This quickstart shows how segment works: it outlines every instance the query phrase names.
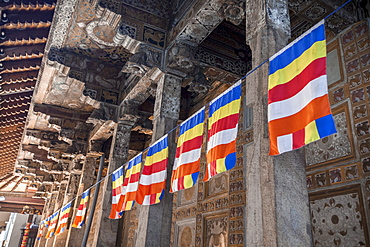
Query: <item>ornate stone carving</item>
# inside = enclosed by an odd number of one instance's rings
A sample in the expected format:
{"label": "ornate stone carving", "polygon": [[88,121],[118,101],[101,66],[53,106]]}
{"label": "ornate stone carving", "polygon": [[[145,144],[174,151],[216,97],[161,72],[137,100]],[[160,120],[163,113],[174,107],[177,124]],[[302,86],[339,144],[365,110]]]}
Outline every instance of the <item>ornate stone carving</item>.
{"label": "ornate stone carving", "polygon": [[53,25],[56,25],[51,29],[55,30],[49,35],[48,39],[52,40],[48,42],[49,46],[45,49],[49,51],[49,47],[52,47],[61,48],[64,40],[66,36],[67,30],[70,26],[70,21],[73,15],[74,8],[77,1],[75,0],[63,0],[65,1],[61,1],[58,5],[58,8],[54,17]]}
{"label": "ornate stone carving", "polygon": [[211,87],[210,83],[209,81],[201,70],[200,67],[198,67],[190,74],[191,76],[194,72],[194,77],[192,77],[188,90],[189,92],[204,93],[208,92],[208,91]]}
{"label": "ornate stone carving", "polygon": [[147,64],[148,57],[146,52],[140,51],[142,52],[138,52],[131,56],[129,60],[123,68],[122,71],[126,73],[130,73],[135,74],[141,76],[146,72],[149,70],[148,63]]}
{"label": "ornate stone carving", "polygon": [[179,34],[177,39],[182,41],[189,42],[196,45],[201,43],[213,30],[223,19],[218,13],[224,1],[207,1],[200,9],[197,14],[192,18],[184,28],[182,32]]}
{"label": "ornate stone carving", "polygon": [[194,48],[188,45],[177,43],[169,50],[168,57],[168,67],[173,68],[189,71],[193,69],[197,64],[196,60],[194,58]]}
{"label": "ornate stone carving", "polygon": [[310,201],[312,228],[315,245],[326,246],[354,246],[365,245],[364,224],[366,224],[364,218],[359,207],[360,207],[359,195],[356,193],[350,193],[352,194],[340,195],[318,200]]}
{"label": "ornate stone carving", "polygon": [[338,114],[334,115],[336,126],[338,133],[322,139],[316,142],[309,144],[306,148],[306,160],[307,166],[314,165],[323,162],[347,156],[352,153],[350,139],[349,139],[347,122],[346,119],[346,112],[341,112]]}
{"label": "ornate stone carving", "polygon": [[222,15],[225,19],[226,20],[231,22],[235,25],[240,25],[243,20],[244,18],[245,20],[245,1],[242,1],[239,0],[235,1],[228,1],[227,4],[224,5],[222,9]]}
{"label": "ornate stone carving", "polygon": [[178,77],[166,74],[159,80],[154,110],[154,117],[162,116],[163,117],[169,117],[173,119],[178,119],[180,107],[181,79]]}
{"label": "ornate stone carving", "polygon": [[175,235],[174,246],[185,247],[194,247],[195,245],[195,236],[196,224],[195,217],[194,217],[181,221],[176,221],[175,230]]}
{"label": "ornate stone carving", "polygon": [[205,234],[204,238],[206,243],[205,246],[228,246],[228,217],[222,217],[218,217],[205,219],[205,226],[206,224]]}
{"label": "ornate stone carving", "polygon": [[134,122],[132,122],[132,125],[126,124],[119,123],[117,127],[116,138],[114,149],[114,155],[116,156],[120,156],[124,155],[128,153],[128,143],[130,142],[130,138],[131,130],[132,126],[133,126]]}
{"label": "ornate stone carving", "polygon": [[208,193],[207,194],[208,197],[213,196],[217,194],[226,192],[229,188],[228,183],[229,185],[228,179],[228,175],[224,173],[221,174],[210,180],[208,181],[210,182],[206,183],[208,188],[207,189]]}

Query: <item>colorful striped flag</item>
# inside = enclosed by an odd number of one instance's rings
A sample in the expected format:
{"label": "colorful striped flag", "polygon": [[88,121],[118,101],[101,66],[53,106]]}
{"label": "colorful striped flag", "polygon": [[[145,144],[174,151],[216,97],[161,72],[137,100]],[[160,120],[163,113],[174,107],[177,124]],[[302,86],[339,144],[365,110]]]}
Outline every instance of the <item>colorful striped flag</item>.
{"label": "colorful striped flag", "polygon": [[144,205],[150,205],[159,203],[164,195],[164,191],[166,183],[167,172],[168,154],[168,135],[166,135],[150,146],[148,153],[146,157],[145,163],[140,179],[136,200],[139,204]]}
{"label": "colorful striped flag", "polygon": [[61,209],[61,213],[59,219],[58,225],[56,230],[55,235],[59,235],[59,234],[64,232],[67,226],[69,215],[69,214],[71,207],[71,202],[67,204]]}
{"label": "colorful striped flag", "polygon": [[82,228],[83,224],[84,226],[86,212],[90,194],[90,189],[89,189],[82,193],[80,202],[77,213],[73,222],[72,227],[77,228]]}
{"label": "colorful striped flag", "polygon": [[50,224],[50,222],[52,215],[48,215],[50,216],[45,219],[44,220],[45,228],[48,228]]}
{"label": "colorful striped flag", "polygon": [[59,211],[58,211],[53,214],[52,215],[50,221],[50,225],[49,225],[47,233],[45,237],[46,239],[50,238],[54,235],[56,226],[58,221]]}
{"label": "colorful striped flag", "polygon": [[37,240],[40,240],[42,236],[45,225],[45,220],[44,220],[40,222],[38,229]]}
{"label": "colorful striped flag", "polygon": [[208,181],[212,176],[231,169],[236,165],[236,140],[238,128],[239,113],[241,98],[241,80],[240,80],[210,103],[209,111],[208,128],[207,157],[207,167],[204,179],[204,181]]}
{"label": "colorful striped flag", "polygon": [[270,137],[270,155],[276,155],[299,148],[309,143],[337,132],[335,126],[330,107],[328,97],[326,66],[326,45],[324,20],[317,24],[279,52],[270,58],[268,94],[268,122]]}
{"label": "colorful striped flag", "polygon": [[142,163],[142,153],[129,161],[128,164],[125,175],[121,196],[118,203],[117,208],[119,212],[131,210],[135,202],[138,186],[140,174]]}
{"label": "colorful striped flag", "polygon": [[170,193],[189,188],[195,185],[197,181],[199,173],[200,168],[200,164],[201,148],[203,141],[204,124],[205,114],[205,107],[204,107],[196,113],[191,117],[180,125],[180,130],[178,139],[175,159],[173,169],[171,181],[171,186]]}
{"label": "colorful striped flag", "polygon": [[122,213],[120,211],[117,206],[118,203],[122,192],[123,178],[123,171],[124,167],[122,166],[121,166],[112,173],[112,205],[110,214],[109,218],[112,219],[117,219],[121,218]]}

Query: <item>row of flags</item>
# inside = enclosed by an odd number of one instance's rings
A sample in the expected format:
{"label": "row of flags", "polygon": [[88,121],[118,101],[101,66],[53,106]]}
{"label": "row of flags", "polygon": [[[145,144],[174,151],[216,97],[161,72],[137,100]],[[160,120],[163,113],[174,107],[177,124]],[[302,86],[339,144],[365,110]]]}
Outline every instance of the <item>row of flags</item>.
{"label": "row of flags", "polygon": [[[54,236],[56,236],[64,232],[67,228],[70,212],[72,205],[72,201],[63,206],[61,210],[59,210],[40,222],[37,236],[37,240],[40,240],[46,227],[48,229],[44,238],[48,239]],[[72,227],[77,228],[81,228],[84,223],[87,208],[87,204],[89,199],[90,193],[90,188],[82,194],[79,206],[76,215],[72,224]]]}
{"label": "row of flags", "polygon": [[[119,219],[122,215],[123,211],[127,211],[131,209],[135,202],[144,205],[151,205],[159,203],[163,197],[166,185],[168,160],[168,133],[150,146],[147,153],[144,166],[140,175],[143,154],[141,153],[137,156],[128,162],[126,172],[124,172],[125,165],[120,167],[112,173],[112,205],[110,215],[110,219]],[[210,103],[209,109],[207,151],[206,155],[207,163],[207,167],[204,181],[208,181],[212,177],[222,172],[232,169],[236,163],[236,141],[238,126],[239,114],[241,99],[241,80],[240,80]],[[194,186],[197,182],[200,170],[200,162],[203,140],[205,116],[205,107],[203,107],[180,125],[176,151],[171,180],[171,185],[170,192],[173,193]]]}
{"label": "row of flags", "polygon": [[[268,123],[270,142],[270,155],[276,155],[293,150],[337,132],[331,111],[328,96],[326,68],[326,45],[324,19],[309,30],[269,59],[268,94]],[[168,156],[168,133],[149,147],[143,168],[142,169],[143,156],[142,152],[112,173],[112,205],[109,219],[120,219],[124,211],[131,210],[135,202],[144,205],[152,205],[160,202],[164,194],[167,176]],[[218,174],[232,169],[236,163],[236,139],[238,132],[238,123],[241,100],[241,80],[240,80],[212,101],[209,106],[206,156],[207,164],[204,179],[206,181]],[[201,152],[203,141],[205,118],[205,107],[203,107],[180,125],[176,151],[171,180],[171,193],[192,187],[196,184],[199,176]],[[67,205],[62,208],[57,228],[59,210],[43,222],[43,227],[48,227],[47,238],[53,236],[55,229],[57,234],[64,231],[71,205]],[[89,189],[82,196],[79,208],[72,226],[78,228],[82,226],[86,212],[87,203],[89,196]]]}

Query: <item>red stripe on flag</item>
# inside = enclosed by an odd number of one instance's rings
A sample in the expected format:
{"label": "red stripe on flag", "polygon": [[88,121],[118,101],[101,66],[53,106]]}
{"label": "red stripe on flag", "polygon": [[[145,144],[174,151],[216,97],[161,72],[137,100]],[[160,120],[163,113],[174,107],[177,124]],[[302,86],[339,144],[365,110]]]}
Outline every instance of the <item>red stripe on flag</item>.
{"label": "red stripe on flag", "polygon": [[165,170],[167,166],[167,157],[161,161],[152,164],[148,166],[144,166],[142,173],[144,175],[151,175],[151,174],[159,172]]}
{"label": "red stripe on flag", "polygon": [[218,120],[214,123],[212,125],[208,132],[208,139],[215,134],[221,131],[234,128],[238,124],[239,114],[239,113],[231,115],[228,116]]}
{"label": "red stripe on flag", "polygon": [[201,148],[203,136],[201,135],[185,142],[179,147],[177,147],[176,152],[176,158],[177,158],[181,155],[179,154],[185,153],[192,150]]}
{"label": "red stripe on flag", "polygon": [[290,81],[286,83],[278,85],[268,91],[268,104],[275,102],[287,99],[295,95],[303,89],[308,83],[317,78],[323,75],[326,75],[326,57],[322,57],[324,58],[319,58],[315,60],[310,64],[299,74]]}

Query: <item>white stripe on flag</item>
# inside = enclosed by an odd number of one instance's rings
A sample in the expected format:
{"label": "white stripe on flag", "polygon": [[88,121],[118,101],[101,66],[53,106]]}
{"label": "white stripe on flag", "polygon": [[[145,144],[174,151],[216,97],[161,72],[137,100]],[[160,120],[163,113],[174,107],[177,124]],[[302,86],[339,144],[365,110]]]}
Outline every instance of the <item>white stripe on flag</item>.
{"label": "white stripe on flag", "polygon": [[156,183],[163,182],[166,178],[167,172],[166,170],[162,170],[162,171],[157,172],[150,175],[141,175],[140,184],[145,185],[150,185]]}
{"label": "white stripe on flag", "polygon": [[325,95],[329,92],[327,92],[326,74],[315,79],[310,82],[299,92],[295,95],[288,99],[277,102],[272,103],[268,105],[268,121],[270,121],[290,116],[295,114],[302,110],[308,104],[314,99]]}
{"label": "white stripe on flag", "polygon": [[208,142],[207,145],[207,152],[218,145],[227,144],[235,140],[237,136],[238,124],[237,124],[235,128],[224,130],[218,132],[212,136],[211,137]]}
{"label": "white stripe on flag", "polygon": [[174,170],[181,166],[181,165],[191,163],[196,161],[199,160],[200,156],[201,148],[197,149],[194,149],[188,152],[182,153],[179,157],[175,159],[173,170]]}

